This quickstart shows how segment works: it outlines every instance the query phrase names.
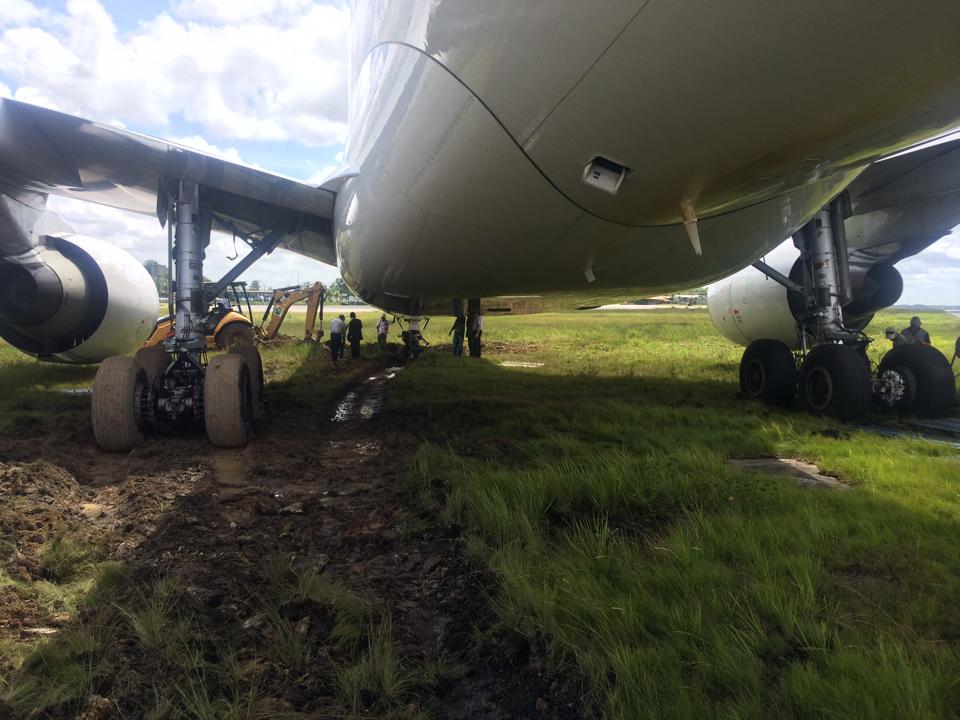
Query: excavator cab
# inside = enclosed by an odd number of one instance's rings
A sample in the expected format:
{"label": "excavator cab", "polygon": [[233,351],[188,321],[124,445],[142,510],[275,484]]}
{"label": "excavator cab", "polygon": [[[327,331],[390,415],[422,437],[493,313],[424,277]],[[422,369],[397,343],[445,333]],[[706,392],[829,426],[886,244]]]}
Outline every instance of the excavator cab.
{"label": "excavator cab", "polygon": [[[238,281],[232,283],[225,288],[220,296],[212,301],[204,320],[207,350],[226,349],[235,344],[254,344],[253,316],[245,282]],[[153,331],[143,347],[151,347],[159,344],[173,333],[173,318],[168,315],[158,319]]]}
{"label": "excavator cab", "polygon": [[[326,292],[325,286],[318,282],[303,286],[298,285],[275,289],[259,325],[255,326],[246,283],[241,280],[228,285],[217,298],[212,300],[205,319],[205,329],[207,350],[224,349],[236,344],[251,344],[255,341],[268,342],[275,339],[288,312],[294,304],[306,301],[307,307],[304,335],[304,341],[319,340],[323,335],[322,329],[315,332],[318,316],[322,327],[323,306]],[[149,339],[144,343],[144,347],[151,347],[159,344],[173,333],[173,317],[166,316],[159,319]]]}

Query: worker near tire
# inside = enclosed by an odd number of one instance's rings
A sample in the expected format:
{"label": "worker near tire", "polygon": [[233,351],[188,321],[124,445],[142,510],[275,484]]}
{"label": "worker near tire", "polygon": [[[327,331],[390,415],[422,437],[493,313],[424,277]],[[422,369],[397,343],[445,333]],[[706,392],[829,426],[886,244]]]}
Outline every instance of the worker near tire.
{"label": "worker near tire", "polygon": [[346,330],[346,324],[342,315],[333,319],[330,326],[330,346],[332,359],[335,364],[341,356],[344,343],[344,337]]}
{"label": "worker near tire", "polygon": [[347,338],[351,347],[351,357],[357,360],[360,356],[360,343],[363,338],[362,331],[362,321],[357,318],[355,312],[350,312],[350,320],[347,326]]}
{"label": "worker near tire", "polygon": [[908,344],[932,345],[929,333],[921,327],[922,323],[918,316],[913,316],[908,327],[901,331],[901,334]]}

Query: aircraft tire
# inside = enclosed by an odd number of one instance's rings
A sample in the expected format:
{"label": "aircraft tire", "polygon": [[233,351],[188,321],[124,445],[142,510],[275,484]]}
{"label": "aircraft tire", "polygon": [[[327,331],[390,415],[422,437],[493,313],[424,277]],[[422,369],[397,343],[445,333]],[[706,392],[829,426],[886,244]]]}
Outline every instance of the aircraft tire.
{"label": "aircraft tire", "polygon": [[132,358],[137,364],[146,374],[148,385],[152,387],[157,378],[162,375],[171,361],[170,355],[160,345],[138,349]]}
{"label": "aircraft tire", "polygon": [[131,356],[112,356],[103,361],[97,371],[93,385],[91,405],[93,432],[98,446],[103,450],[111,452],[123,452],[128,451],[144,440],[138,421],[137,404],[140,400],[140,394],[147,385],[146,373]]}
{"label": "aircraft tire", "polygon": [[229,353],[241,356],[245,361],[249,372],[253,413],[253,419],[257,420],[262,418],[265,413],[264,397],[265,393],[265,384],[261,354],[254,345],[234,345],[229,349]]}
{"label": "aircraft tire", "polygon": [[830,415],[842,421],[853,422],[862,420],[866,415],[871,399],[870,375],[858,351],[848,346],[833,344],[824,344],[816,347],[806,356],[800,370],[798,388],[801,405],[807,410],[815,414]]}
{"label": "aircraft tire", "polygon": [[796,393],[797,375],[796,363],[793,355],[786,344],[778,340],[764,339],[751,342],[744,352],[741,360],[739,372],[741,393],[745,397],[781,407],[789,407]]}
{"label": "aircraft tire", "polygon": [[907,395],[894,407],[902,413],[912,413],[920,416],[935,418],[947,416],[951,413],[956,393],[956,384],[953,372],[945,356],[939,350],[930,346],[909,344],[892,348],[882,359],[878,371],[880,375],[888,370],[899,371],[901,375],[911,374],[915,382],[915,392]]}
{"label": "aircraft tire", "polygon": [[227,324],[217,332],[215,340],[218,348],[224,350],[236,345],[254,345],[254,337],[252,327],[247,323],[239,321],[234,321]]}
{"label": "aircraft tire", "polygon": [[245,446],[250,439],[253,413],[250,374],[244,359],[240,354],[226,354],[214,358],[207,367],[204,382],[204,418],[207,437],[216,446],[226,448],[236,448]]}

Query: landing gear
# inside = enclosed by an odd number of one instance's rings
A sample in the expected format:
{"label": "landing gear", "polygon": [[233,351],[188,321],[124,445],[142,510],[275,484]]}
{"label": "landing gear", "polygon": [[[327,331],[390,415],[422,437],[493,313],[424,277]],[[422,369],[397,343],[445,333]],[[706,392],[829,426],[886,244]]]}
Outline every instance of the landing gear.
{"label": "landing gear", "polygon": [[869,373],[857,349],[843,344],[824,344],[816,347],[805,356],[800,371],[798,385],[801,406],[813,413],[830,415],[844,421],[860,421],[866,414],[870,400],[870,382]]}
{"label": "landing gear", "polygon": [[238,354],[228,354],[216,357],[207,366],[203,384],[204,406],[204,418],[207,436],[213,444],[219,447],[237,448],[245,446],[251,436],[251,425],[253,418],[253,401],[249,369],[243,357]]}
{"label": "landing gear", "polygon": [[893,408],[902,413],[909,413],[927,417],[943,417],[951,412],[956,390],[954,376],[950,365],[942,354],[934,348],[924,345],[901,345],[890,350],[881,361],[878,372],[878,379],[881,384],[881,401],[885,406]]}
{"label": "landing gear", "polygon": [[786,344],[777,340],[758,340],[751,343],[744,353],[740,366],[740,385],[742,394],[747,398],[759,400],[769,404],[786,407],[790,405],[795,394],[797,379],[797,370],[795,358]]}
{"label": "landing gear", "polygon": [[798,376],[791,373],[790,350],[784,343],[772,340],[754,341],[745,352],[739,369],[742,394],[771,404],[788,406],[796,391],[802,407],[813,413],[833,416],[843,421],[857,422],[865,417],[873,397],[880,405],[918,414],[939,417],[949,413],[955,396],[954,377],[945,357],[932,347],[917,345],[900,346],[887,353],[875,377],[865,351],[872,339],[844,323],[844,308],[851,300],[848,255],[844,226],[848,203],[843,194],[818,213],[793,239],[800,252],[802,279],[786,277],[760,261],[753,266],[787,289],[797,323],[797,345],[801,361]]}
{"label": "landing gear", "polygon": [[104,450],[119,452],[128,451],[143,440],[144,424],[144,404],[149,391],[146,373],[132,357],[116,356],[106,359],[99,367],[94,380],[91,405],[93,430],[98,445]]}
{"label": "landing gear", "polygon": [[248,325],[243,337],[234,332],[224,336],[222,345],[230,351],[207,362],[205,317],[210,300],[216,296],[258,258],[275,249],[286,229],[278,225],[258,239],[244,236],[252,251],[218,282],[205,290],[203,282],[203,260],[214,218],[197,185],[181,181],[176,197],[161,198],[160,222],[169,222],[170,255],[175,268],[176,332],[160,345],[139,350],[134,357],[112,357],[103,362],[95,378],[92,405],[94,433],[99,447],[109,451],[128,451],[143,439],[144,434],[151,431],[169,432],[186,429],[205,431],[211,443],[220,447],[242,447],[249,441],[253,420],[262,416],[264,407],[262,362],[258,350],[253,346]]}

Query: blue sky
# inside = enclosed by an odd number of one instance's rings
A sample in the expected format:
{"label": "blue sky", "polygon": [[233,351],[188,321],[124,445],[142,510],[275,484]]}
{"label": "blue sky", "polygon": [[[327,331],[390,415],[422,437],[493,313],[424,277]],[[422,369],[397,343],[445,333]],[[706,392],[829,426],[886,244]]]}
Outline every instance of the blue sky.
{"label": "blue sky", "polygon": [[[143,133],[170,139],[250,165],[318,184],[337,164],[346,130],[349,9],[344,1],[279,0],[0,0],[0,93],[93,119],[118,123]],[[81,233],[112,241],[142,259],[165,257],[165,235],[154,219],[73,201],[52,198],[50,205]],[[960,304],[960,235],[954,234],[898,266],[905,278],[904,303]],[[244,277],[275,285],[336,277],[336,269],[280,251],[256,264]],[[234,250],[229,238],[215,238],[208,254],[208,276],[223,273]]]}
{"label": "blue sky", "polygon": [[[345,3],[304,0],[62,0],[50,3],[33,0],[0,0],[0,93],[95,120],[118,123],[138,132],[173,140],[239,162],[312,183],[320,183],[338,164],[346,129],[347,52],[349,35],[349,9]],[[142,260],[165,257],[165,236],[155,219],[54,197],[50,206],[79,232],[116,243]],[[256,264],[245,276],[274,286],[336,277],[336,269],[279,250]],[[225,271],[234,246],[229,238],[217,237],[208,252],[207,275],[215,276]]]}

